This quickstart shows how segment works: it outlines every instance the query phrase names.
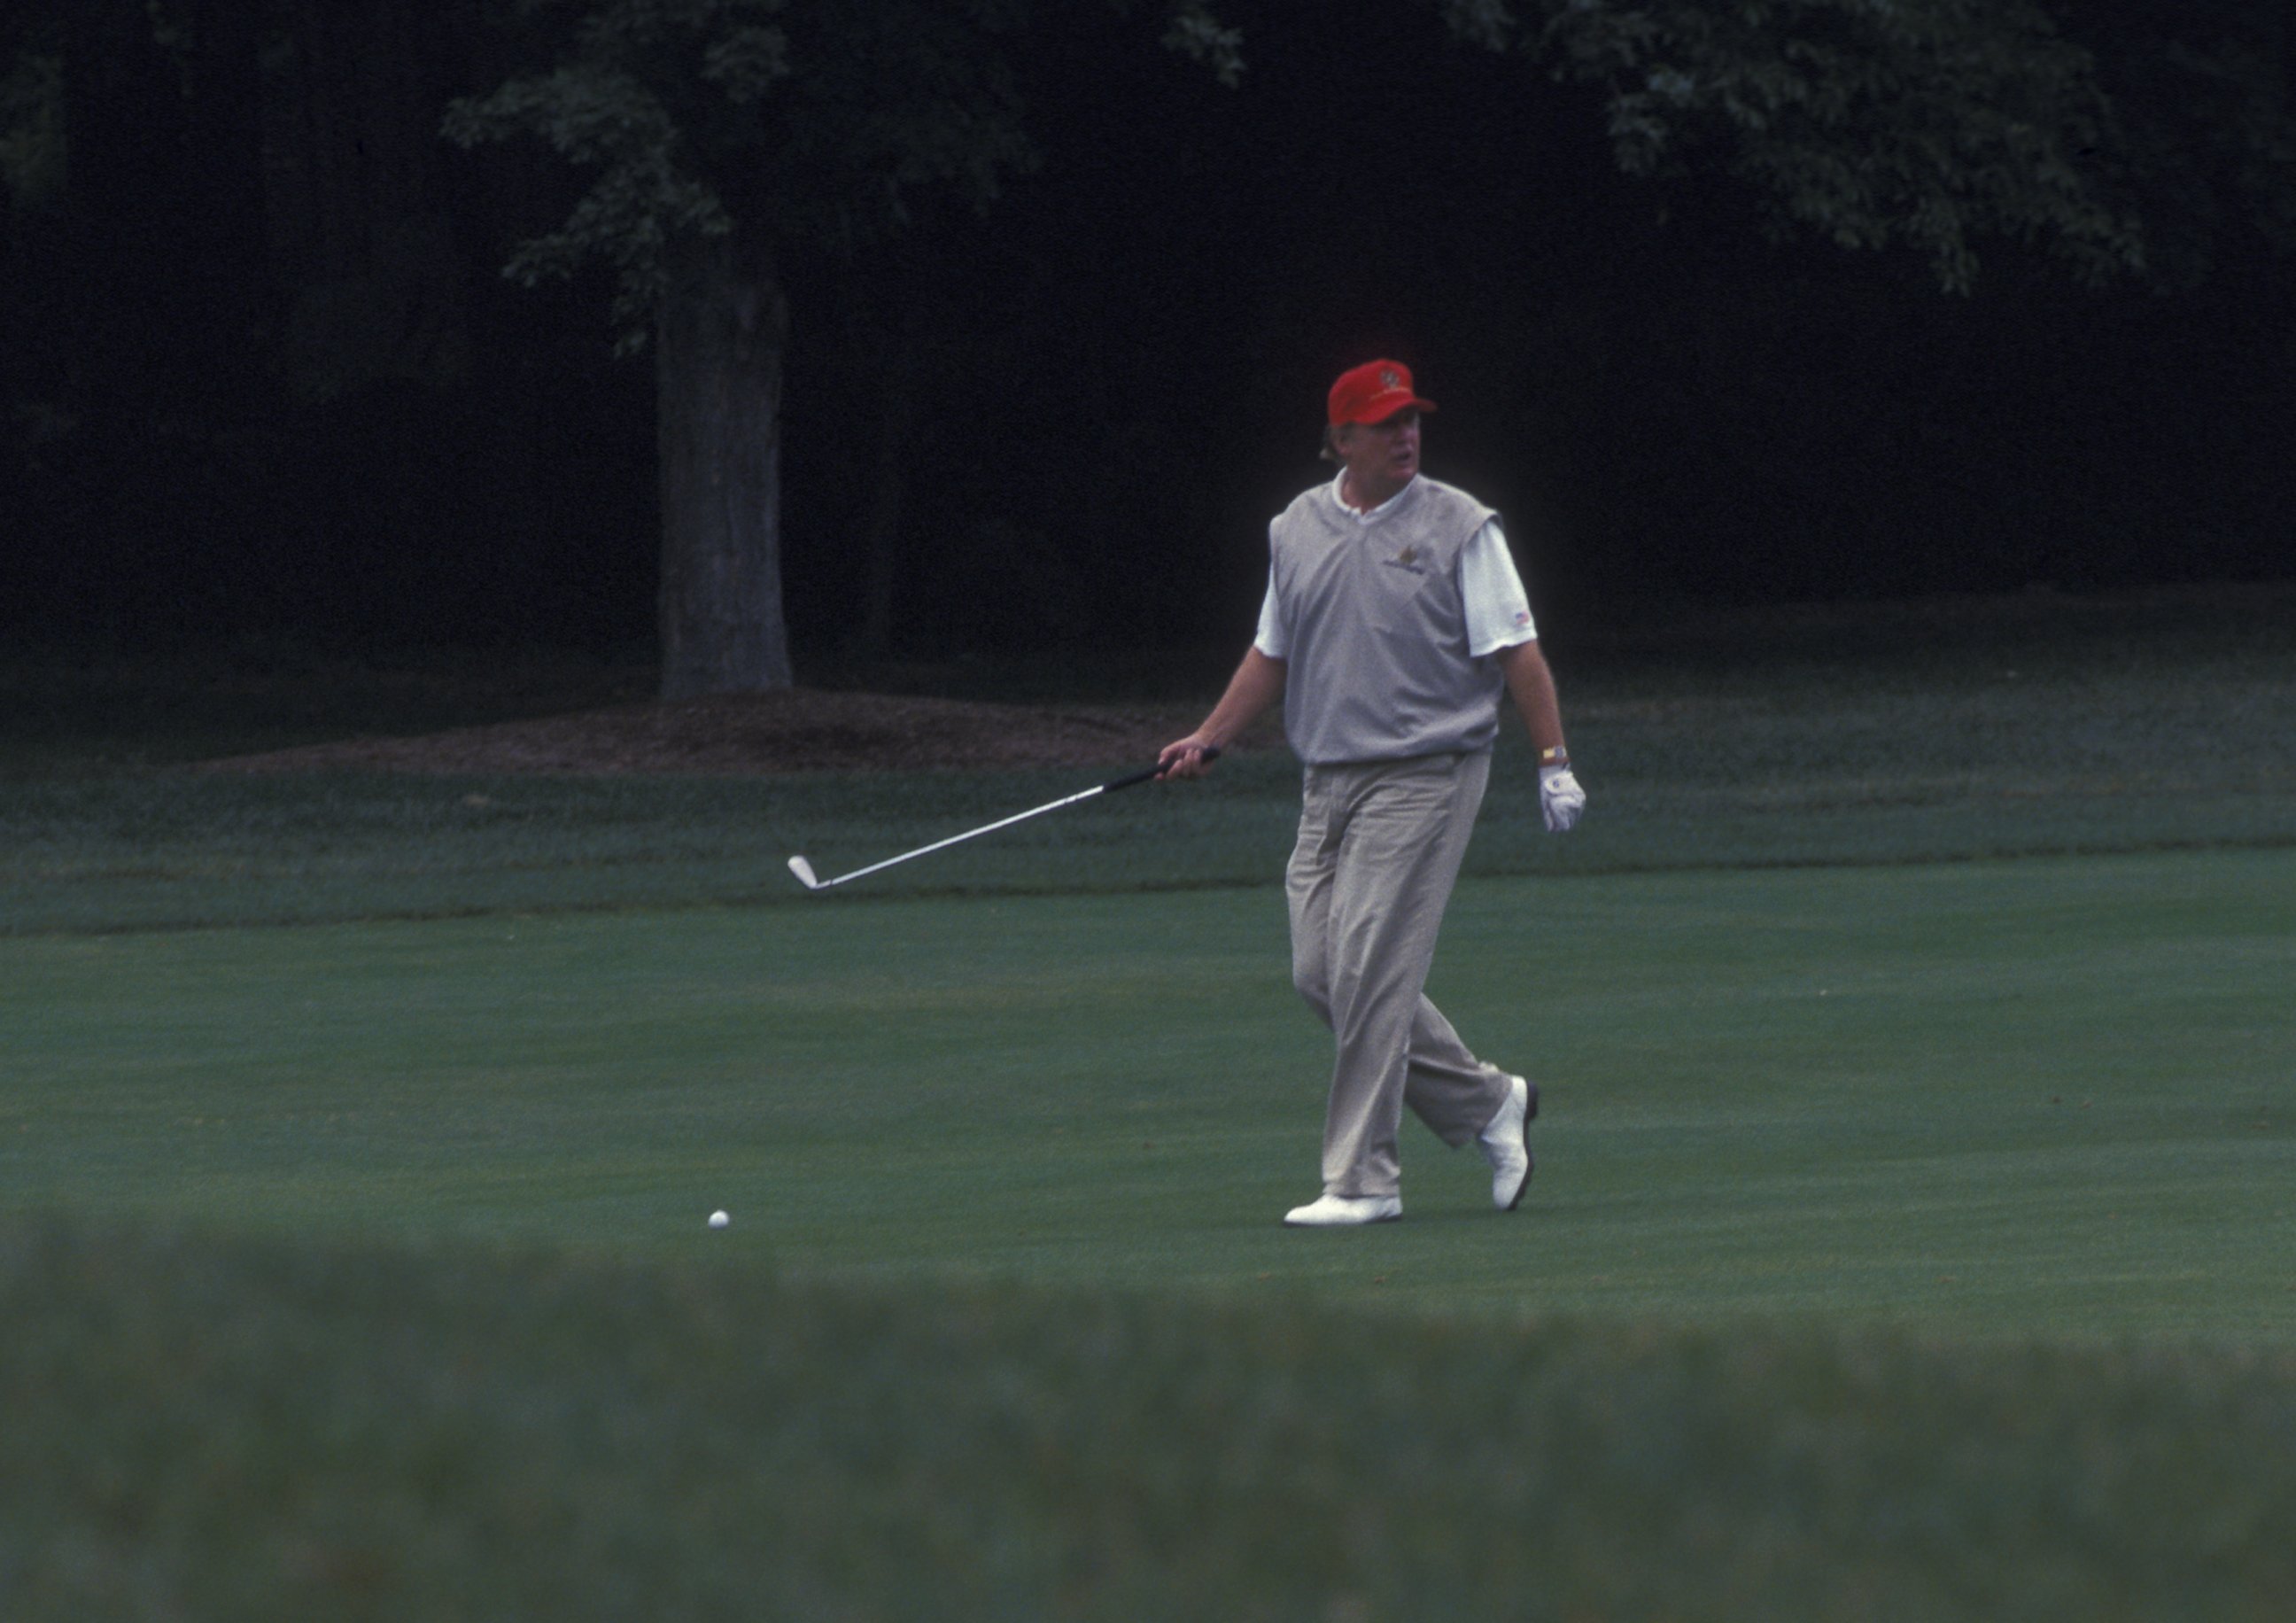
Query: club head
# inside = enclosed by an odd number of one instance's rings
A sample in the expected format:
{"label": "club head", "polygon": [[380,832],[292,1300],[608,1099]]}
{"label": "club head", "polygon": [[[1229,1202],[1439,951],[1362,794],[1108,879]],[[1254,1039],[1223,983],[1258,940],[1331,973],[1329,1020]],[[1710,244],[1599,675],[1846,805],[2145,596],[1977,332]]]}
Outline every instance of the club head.
{"label": "club head", "polygon": [[802,856],[792,856],[789,860],[788,865],[795,876],[810,890],[818,889],[822,887],[807,858]]}

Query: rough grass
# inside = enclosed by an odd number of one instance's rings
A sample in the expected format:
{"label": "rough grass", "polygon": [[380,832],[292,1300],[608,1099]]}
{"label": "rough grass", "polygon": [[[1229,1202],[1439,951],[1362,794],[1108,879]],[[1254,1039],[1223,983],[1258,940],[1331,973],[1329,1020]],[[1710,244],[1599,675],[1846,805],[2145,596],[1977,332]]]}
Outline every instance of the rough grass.
{"label": "rough grass", "polygon": [[[2285,844],[2296,832],[2296,657],[2288,592],[2038,608],[2018,602],[1811,619],[1749,617],[1657,643],[1558,652],[1590,817],[1567,841],[1538,830],[1528,752],[1508,734],[1469,866],[1476,875],[1601,873],[1701,867],[1923,862],[2004,856]],[[161,708],[186,730],[170,747],[152,743],[144,711],[102,685],[90,694],[52,676],[0,719],[0,766],[14,766],[0,809],[0,934],[709,903],[816,906],[783,867],[799,851],[832,875],[1060,797],[1105,775],[1097,769],[718,777],[453,777],[331,773],[284,779],[119,769],[119,760],[258,747],[248,729],[288,704],[275,680],[234,709],[230,684]],[[1296,771],[1279,752],[1232,758],[1207,785],[1152,787],[1108,798],[873,877],[840,898],[1112,891],[1267,883],[1280,867],[1296,812]],[[445,723],[442,697],[371,676],[338,701],[337,733],[383,713]],[[478,690],[464,718],[494,718],[580,684],[549,669]],[[88,728],[75,756],[37,717],[57,708]],[[298,701],[324,717],[327,688],[316,676]],[[1021,674],[1014,691],[1037,695],[1049,677]]]}

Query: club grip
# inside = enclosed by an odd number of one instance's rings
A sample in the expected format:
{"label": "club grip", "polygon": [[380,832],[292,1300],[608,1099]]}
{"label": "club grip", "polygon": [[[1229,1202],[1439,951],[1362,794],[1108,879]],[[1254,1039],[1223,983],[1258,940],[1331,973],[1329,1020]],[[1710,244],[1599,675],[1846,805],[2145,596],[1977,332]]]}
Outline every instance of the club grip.
{"label": "club grip", "polygon": [[[1113,792],[1154,780],[1160,776],[1163,769],[1160,762],[1145,769],[1107,783],[1101,786],[1103,792]],[[1207,761],[1217,759],[1222,752],[1218,747],[1208,747],[1201,751],[1201,758]]]}

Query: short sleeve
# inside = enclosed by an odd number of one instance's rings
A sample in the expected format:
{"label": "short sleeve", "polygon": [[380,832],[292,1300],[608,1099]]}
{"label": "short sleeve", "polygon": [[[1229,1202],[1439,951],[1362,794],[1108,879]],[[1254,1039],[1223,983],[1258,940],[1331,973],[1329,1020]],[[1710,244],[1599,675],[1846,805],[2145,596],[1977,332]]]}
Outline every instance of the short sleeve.
{"label": "short sleeve", "polygon": [[1252,646],[1267,658],[1280,660],[1287,658],[1288,643],[1280,616],[1272,569]]}
{"label": "short sleeve", "polygon": [[1480,657],[1537,639],[1537,631],[1526,594],[1496,517],[1483,524],[1460,555],[1459,576],[1471,656]]}

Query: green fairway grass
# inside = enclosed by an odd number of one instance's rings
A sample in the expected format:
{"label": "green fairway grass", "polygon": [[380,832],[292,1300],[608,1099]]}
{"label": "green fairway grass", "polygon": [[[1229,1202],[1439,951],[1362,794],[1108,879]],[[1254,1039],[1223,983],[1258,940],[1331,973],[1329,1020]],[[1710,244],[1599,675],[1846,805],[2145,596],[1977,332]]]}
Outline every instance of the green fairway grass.
{"label": "green fairway grass", "polygon": [[[529,1239],[676,1256],[699,1245],[759,1251],[803,1268],[1248,1290],[1262,1281],[1431,1308],[1885,1320],[1958,1333],[2296,1337],[2296,1140],[2286,1087],[2296,1048],[2295,852],[2275,850],[1882,868],[1469,881],[1456,901],[1432,989],[1480,1049],[1542,1082],[1541,1170],[1524,1216],[1491,1214],[1480,1160],[1406,1141],[1406,1223],[1372,1235],[1294,1235],[1274,1218],[1312,1193],[1328,1041],[1289,988],[1280,896],[1272,890],[933,900],[11,939],[0,945],[11,1085],[0,1110],[0,1184],[12,1208],[184,1217],[281,1232]],[[724,1237],[701,1228],[714,1207],[735,1215]]]}
{"label": "green fairway grass", "polygon": [[1538,1174],[1521,1213],[1492,1212],[1484,1163],[1406,1124],[1404,1222],[1346,1234],[1287,1232],[1279,1214],[1314,1193],[1330,1042],[1290,988],[1280,872],[1296,809],[1296,770],[1279,753],[1237,754],[1210,783],[1116,795],[824,896],[805,894],[782,865],[801,849],[829,874],[1074,790],[1094,772],[919,773],[773,779],[237,776],[182,763],[398,717],[412,725],[529,710],[538,689],[501,683],[470,699],[390,681],[238,716],[213,693],[129,708],[60,679],[0,722],[0,1619],[283,1618],[2285,1619],[2296,1603],[2296,660],[2277,594],[2251,606],[1891,611],[1841,623],[1757,616],[1564,666],[1591,818],[1565,841],[1538,832],[1528,760],[1508,742],[1431,988],[1478,1050],[1541,1083]]}

